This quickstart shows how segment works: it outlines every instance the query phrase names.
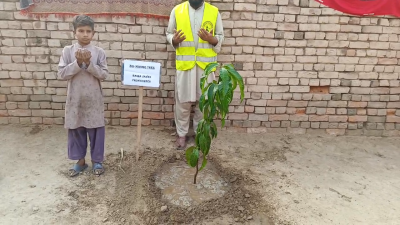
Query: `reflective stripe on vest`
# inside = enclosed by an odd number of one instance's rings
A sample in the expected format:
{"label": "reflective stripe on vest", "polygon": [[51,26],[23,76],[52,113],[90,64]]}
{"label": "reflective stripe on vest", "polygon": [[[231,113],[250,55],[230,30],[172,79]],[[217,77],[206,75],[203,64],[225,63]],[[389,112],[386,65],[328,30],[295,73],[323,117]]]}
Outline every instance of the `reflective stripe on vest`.
{"label": "reflective stripe on vest", "polygon": [[[213,50],[213,46],[209,43],[199,38],[197,47],[197,51],[195,44],[192,33],[190,20],[189,13],[189,7],[190,7],[188,2],[184,2],[179,5],[175,8],[175,14],[176,18],[177,30],[182,30],[186,38],[176,49],[176,69],[179,70],[184,71],[192,69],[196,64],[203,69],[209,64],[217,61],[217,53]],[[203,16],[202,27],[210,32],[213,29],[213,36],[215,32],[215,26],[218,15],[218,8],[215,7],[205,2],[204,5],[204,11]]]}
{"label": "reflective stripe on vest", "polygon": [[188,55],[177,55],[176,58],[177,61],[197,61],[209,63],[215,62],[217,61],[217,57],[203,57]]}

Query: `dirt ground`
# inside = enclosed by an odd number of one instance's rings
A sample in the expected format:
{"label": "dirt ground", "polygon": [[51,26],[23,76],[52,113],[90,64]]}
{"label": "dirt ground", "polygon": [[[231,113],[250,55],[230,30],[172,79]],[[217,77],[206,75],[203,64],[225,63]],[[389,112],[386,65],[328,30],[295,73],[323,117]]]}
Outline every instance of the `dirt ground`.
{"label": "dirt ground", "polygon": [[[99,177],[90,174],[90,170],[75,178],[69,178],[66,173],[73,163],[67,159],[66,144],[66,132],[61,126],[0,126],[0,224],[208,224],[260,224],[264,225],[277,224],[304,224],[308,225],[333,224],[360,224],[364,225],[397,224],[400,219],[400,138],[345,137],[300,135],[284,134],[241,134],[222,131],[213,144],[210,154],[210,162],[228,186],[222,197],[213,199],[187,207],[180,207],[170,203],[162,197],[162,192],[157,186],[157,174],[165,170],[165,166],[180,163],[184,160],[184,152],[179,152],[173,149],[173,138],[171,129],[147,127],[143,129],[143,153],[139,163],[134,160],[134,153],[136,127],[107,127],[107,141],[106,174]],[[199,181],[206,176],[207,170],[200,173]],[[124,157],[120,152],[120,148],[124,148]]]}

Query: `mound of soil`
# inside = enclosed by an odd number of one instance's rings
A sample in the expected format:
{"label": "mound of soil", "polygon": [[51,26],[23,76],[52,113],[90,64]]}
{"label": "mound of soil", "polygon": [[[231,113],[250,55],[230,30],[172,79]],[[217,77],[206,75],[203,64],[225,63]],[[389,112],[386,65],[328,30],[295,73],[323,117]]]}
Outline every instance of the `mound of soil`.
{"label": "mound of soil", "polygon": [[[204,177],[205,173],[212,171],[216,172],[221,182],[226,182],[221,187],[217,195],[211,193],[211,197],[207,197],[206,189],[202,190],[203,197],[187,205],[171,203],[163,194],[163,190],[156,186],[157,179],[165,169],[174,165],[186,165],[183,151],[178,154],[167,153],[160,155],[153,152],[164,152],[160,150],[155,151],[145,150],[141,156],[140,160],[136,163],[135,154],[128,154],[121,157],[121,154],[114,154],[107,156],[106,166],[108,175],[113,174],[113,179],[108,179],[106,186],[113,190],[106,193],[92,189],[95,177],[89,175],[83,180],[82,189],[70,194],[87,207],[93,208],[100,203],[107,206],[104,222],[112,224],[228,224],[239,223],[262,224],[272,224],[266,215],[270,215],[268,206],[263,203],[261,195],[249,189],[252,185],[256,185],[255,181],[242,176],[241,172],[223,167],[217,158],[209,158],[209,168],[200,172]],[[178,186],[183,184],[181,179],[174,179]],[[201,184],[201,175],[199,175],[197,184]],[[173,188],[174,184],[169,183],[169,188]],[[194,180],[190,178],[190,186]]]}

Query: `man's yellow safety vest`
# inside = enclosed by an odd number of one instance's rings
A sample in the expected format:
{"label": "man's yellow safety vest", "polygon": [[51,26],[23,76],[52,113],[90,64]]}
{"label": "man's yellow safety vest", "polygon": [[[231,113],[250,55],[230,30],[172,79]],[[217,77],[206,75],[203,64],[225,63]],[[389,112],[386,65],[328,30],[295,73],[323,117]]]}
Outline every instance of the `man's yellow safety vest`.
{"label": "man's yellow safety vest", "polygon": [[[209,63],[217,62],[217,53],[213,49],[213,45],[199,38],[198,45],[196,51],[193,35],[191,28],[191,24],[189,14],[189,2],[185,2],[178,5],[175,9],[176,22],[177,26],[177,30],[182,30],[186,38],[176,49],[176,70],[184,71],[192,69],[196,64],[204,70]],[[209,3],[204,2],[204,9],[202,26],[200,26],[210,33],[213,29],[213,37],[215,34],[215,25],[217,20],[218,14],[218,8],[209,4]]]}

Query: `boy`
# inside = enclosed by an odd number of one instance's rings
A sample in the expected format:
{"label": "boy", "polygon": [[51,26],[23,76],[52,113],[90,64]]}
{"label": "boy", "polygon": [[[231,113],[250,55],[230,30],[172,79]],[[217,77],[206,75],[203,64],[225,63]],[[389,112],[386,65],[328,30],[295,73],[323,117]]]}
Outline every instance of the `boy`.
{"label": "boy", "polygon": [[107,79],[108,71],[106,57],[104,50],[91,44],[94,33],[94,22],[89,16],[83,15],[79,15],[73,19],[74,34],[78,42],[71,46],[66,46],[63,50],[59,63],[58,76],[59,79],[68,81],[67,92],[67,98],[65,108],[65,128],[68,129],[68,153],[69,159],[78,161],[69,172],[70,177],[77,175],[88,167],[85,160],[87,145],[87,136],[89,136],[92,161],[93,167],[93,172],[96,176],[105,172],[102,163],[104,159],[105,135],[105,128],[104,109],[103,94],[100,81]]}

